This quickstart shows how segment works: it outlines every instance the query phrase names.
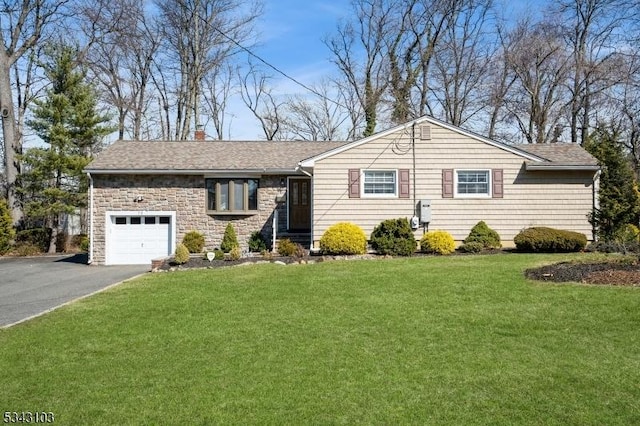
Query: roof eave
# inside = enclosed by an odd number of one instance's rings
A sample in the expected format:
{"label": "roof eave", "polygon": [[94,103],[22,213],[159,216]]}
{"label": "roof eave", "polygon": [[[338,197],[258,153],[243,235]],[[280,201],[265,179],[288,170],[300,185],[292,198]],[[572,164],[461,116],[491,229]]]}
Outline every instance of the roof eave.
{"label": "roof eave", "polygon": [[126,175],[213,175],[236,176],[259,175],[301,174],[296,168],[271,168],[249,169],[94,169],[88,168],[84,171],[91,174]]}
{"label": "roof eave", "polygon": [[384,137],[398,131],[405,129],[408,131],[410,127],[425,122],[442,127],[454,132],[482,142],[532,161],[544,161],[545,159],[539,156],[521,149],[490,139],[453,125],[425,115],[401,125],[396,126],[372,135],[346,144],[319,154],[313,157],[304,160],[299,163],[300,167],[311,168],[315,167],[315,162],[358,146],[368,142],[372,140]]}
{"label": "roof eave", "polygon": [[596,171],[600,170],[600,165],[574,165],[568,164],[537,164],[525,162],[525,166],[527,171]]}

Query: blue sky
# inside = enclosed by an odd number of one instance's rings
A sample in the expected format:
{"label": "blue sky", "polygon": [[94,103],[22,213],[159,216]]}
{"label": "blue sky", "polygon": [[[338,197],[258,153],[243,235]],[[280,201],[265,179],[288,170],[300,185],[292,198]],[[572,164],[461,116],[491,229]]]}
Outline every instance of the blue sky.
{"label": "blue sky", "polygon": [[[350,0],[264,0],[264,13],[257,26],[257,38],[260,44],[250,49],[263,59],[306,85],[312,85],[322,78],[336,72],[336,68],[330,61],[330,53],[322,41],[326,36],[334,34],[339,21],[348,17],[351,11]],[[239,99],[233,102],[229,110],[233,117],[226,123],[231,125],[231,139],[260,139],[264,137],[256,121]],[[528,11],[536,12],[546,6],[549,0],[496,0],[497,10],[509,17],[516,17]],[[273,72],[275,79],[271,82],[275,85],[277,94],[307,93],[303,88]]]}
{"label": "blue sky", "polygon": [[[334,32],[340,19],[343,19],[350,9],[348,0],[326,0],[322,1],[310,0],[303,2],[299,0],[266,0],[264,7],[264,13],[257,26],[257,38],[259,44],[250,50],[255,54],[297,80],[307,85],[312,85],[325,76],[335,73],[336,69],[330,61],[330,54],[323,42],[324,38]],[[264,135],[255,119],[242,103],[240,99],[235,99],[230,106],[231,120],[231,139],[263,139]],[[271,70],[267,70],[275,77],[271,83],[275,85],[275,93],[282,95],[301,93],[308,93],[305,89]]]}

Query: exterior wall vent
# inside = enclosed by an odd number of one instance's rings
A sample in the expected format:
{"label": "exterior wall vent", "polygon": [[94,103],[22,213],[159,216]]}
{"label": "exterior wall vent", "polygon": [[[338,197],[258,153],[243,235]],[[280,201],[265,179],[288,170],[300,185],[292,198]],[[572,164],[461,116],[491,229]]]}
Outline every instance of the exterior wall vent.
{"label": "exterior wall vent", "polygon": [[430,125],[421,125],[419,129],[420,129],[420,139],[423,140],[431,140],[431,129]]}

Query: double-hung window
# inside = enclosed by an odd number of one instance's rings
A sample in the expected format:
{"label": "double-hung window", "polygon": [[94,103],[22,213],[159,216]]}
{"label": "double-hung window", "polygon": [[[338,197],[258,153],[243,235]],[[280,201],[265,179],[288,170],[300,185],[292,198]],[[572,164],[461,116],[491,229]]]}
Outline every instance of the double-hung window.
{"label": "double-hung window", "polygon": [[363,194],[367,196],[397,196],[397,178],[395,170],[365,170],[363,173],[364,177],[363,182]]}
{"label": "double-hung window", "polygon": [[221,179],[207,178],[205,181],[207,192],[207,212],[228,214],[236,213],[240,214],[254,212],[258,210],[258,179]]}
{"label": "double-hung window", "polygon": [[490,170],[456,170],[456,195],[464,197],[488,197],[491,195],[490,188]]}

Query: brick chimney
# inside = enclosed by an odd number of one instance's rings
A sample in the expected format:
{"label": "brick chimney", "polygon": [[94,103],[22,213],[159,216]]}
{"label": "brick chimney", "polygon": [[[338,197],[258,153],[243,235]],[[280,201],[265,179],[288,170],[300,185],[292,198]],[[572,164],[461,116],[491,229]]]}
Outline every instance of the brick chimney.
{"label": "brick chimney", "polygon": [[204,129],[201,128],[203,127],[199,127],[195,130],[194,135],[194,139],[198,141],[204,141],[206,136],[205,133]]}

